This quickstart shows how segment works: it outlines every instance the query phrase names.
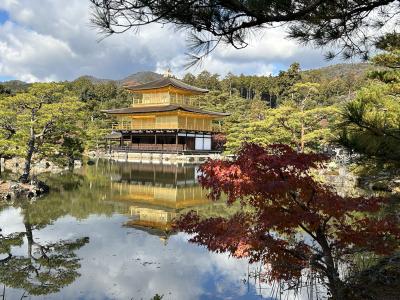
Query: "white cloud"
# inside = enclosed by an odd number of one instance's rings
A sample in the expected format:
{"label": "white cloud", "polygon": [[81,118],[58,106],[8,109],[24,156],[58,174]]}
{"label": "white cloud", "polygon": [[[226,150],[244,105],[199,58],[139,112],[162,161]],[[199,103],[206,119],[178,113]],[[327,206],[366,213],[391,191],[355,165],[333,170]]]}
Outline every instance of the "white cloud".
{"label": "white cloud", "polygon": [[[137,35],[132,32],[110,37],[98,42],[100,37],[95,29],[90,26],[89,20],[90,16],[89,1],[74,0],[1,0],[0,9],[7,11],[10,21],[0,25],[0,76],[10,76],[27,81],[48,80],[70,80],[85,74],[106,78],[121,78],[134,72],[148,70],[161,72],[170,66],[175,74],[182,75],[188,71],[183,68],[186,62],[185,51],[185,34],[166,27],[151,25],[141,29]],[[253,37],[246,49],[238,50],[222,45],[198,67],[189,71],[197,73],[205,69],[224,75],[229,72],[249,74],[270,74],[288,66],[292,61],[298,61],[307,68],[325,65],[321,51],[299,46],[294,41],[286,40],[283,27],[264,31],[262,36]]]}
{"label": "white cloud", "polygon": [[[69,66],[68,61],[77,57],[68,44],[63,41],[56,39],[51,36],[43,35],[18,26],[10,22],[6,22],[0,29],[0,36],[2,37],[0,41],[0,73],[9,76],[13,76],[26,81],[45,80],[54,80],[58,79],[55,70],[60,69],[68,70]],[[49,66],[54,66],[54,68],[49,68]]]}

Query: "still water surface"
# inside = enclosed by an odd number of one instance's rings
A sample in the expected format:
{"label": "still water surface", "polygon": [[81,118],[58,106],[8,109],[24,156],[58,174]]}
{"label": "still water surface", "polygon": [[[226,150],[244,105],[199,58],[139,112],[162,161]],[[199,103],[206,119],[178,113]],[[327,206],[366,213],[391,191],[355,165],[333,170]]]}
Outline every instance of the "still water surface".
{"label": "still water surface", "polygon": [[158,165],[110,162],[100,160],[93,166],[85,166],[76,172],[50,176],[47,180],[53,189],[49,195],[34,202],[0,206],[0,225],[2,237],[0,250],[0,300],[4,290],[4,299],[37,299],[152,299],[156,294],[163,295],[163,299],[259,299],[273,295],[272,287],[261,284],[248,276],[259,266],[249,265],[246,260],[238,260],[223,254],[210,253],[205,248],[188,243],[188,235],[171,231],[171,219],[193,208],[205,216],[222,216],[230,213],[235,207],[226,207],[224,203],[211,203],[197,182],[197,166]]}

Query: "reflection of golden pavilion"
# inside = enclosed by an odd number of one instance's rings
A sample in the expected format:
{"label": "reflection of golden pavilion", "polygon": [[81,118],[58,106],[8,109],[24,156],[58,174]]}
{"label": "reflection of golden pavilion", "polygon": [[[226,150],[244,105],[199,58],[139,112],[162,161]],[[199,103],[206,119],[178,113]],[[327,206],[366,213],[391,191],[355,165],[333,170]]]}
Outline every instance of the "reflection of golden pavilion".
{"label": "reflection of golden pavilion", "polygon": [[210,203],[206,196],[207,192],[200,187],[197,182],[197,169],[193,166],[183,166],[147,164],[118,164],[118,172],[119,176],[112,176],[113,199],[118,201],[129,202],[129,213],[132,219],[126,223],[126,226],[134,227],[146,230],[153,234],[166,237],[170,234],[173,219],[178,216],[180,211],[183,209],[191,208]]}
{"label": "reflection of golden pavilion", "polygon": [[208,203],[210,202],[206,198],[206,193],[200,186],[182,187],[165,187],[151,186],[136,184],[119,183],[118,185],[113,184],[113,186],[123,190],[124,194],[118,196],[114,199],[131,201],[145,204],[146,206],[151,205],[158,207],[177,209],[187,208]]}
{"label": "reflection of golden pavilion", "polygon": [[132,227],[141,227],[161,230],[162,232],[167,233],[171,232],[171,226],[173,218],[176,218],[177,212],[167,211],[160,209],[149,208],[136,206],[129,206],[130,214],[134,218],[125,225]]}

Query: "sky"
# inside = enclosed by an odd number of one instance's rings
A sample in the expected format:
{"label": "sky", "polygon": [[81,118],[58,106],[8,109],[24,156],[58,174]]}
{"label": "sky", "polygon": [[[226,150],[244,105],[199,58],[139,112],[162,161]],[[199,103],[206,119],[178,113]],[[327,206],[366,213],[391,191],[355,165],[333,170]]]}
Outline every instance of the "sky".
{"label": "sky", "polygon": [[102,39],[98,32],[90,23],[89,0],[0,0],[0,81],[15,79],[30,82],[72,80],[82,75],[91,75],[101,78],[120,79],[139,71],[154,71],[162,73],[169,68],[178,78],[189,72],[196,74],[204,70],[224,75],[230,72],[237,74],[256,75],[264,75],[275,74],[285,69],[293,62],[298,61],[304,70],[333,64],[324,59],[323,50],[299,45],[294,41],[286,39],[284,28],[266,29],[261,35],[249,40],[250,44],[246,49],[237,50],[225,45],[216,49],[202,64],[188,70],[184,67],[187,62],[186,51],[186,35],[183,31],[178,32],[171,27],[153,24],[143,28],[138,32],[128,32]]}

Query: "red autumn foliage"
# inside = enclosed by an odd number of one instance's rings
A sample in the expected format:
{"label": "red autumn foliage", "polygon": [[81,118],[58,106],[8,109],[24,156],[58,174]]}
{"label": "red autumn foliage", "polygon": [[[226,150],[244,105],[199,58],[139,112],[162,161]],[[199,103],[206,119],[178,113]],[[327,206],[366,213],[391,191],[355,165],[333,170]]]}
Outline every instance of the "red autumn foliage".
{"label": "red autumn foliage", "polygon": [[210,190],[210,197],[215,200],[226,194],[228,205],[239,200],[243,209],[228,219],[218,218],[201,219],[195,212],[191,212],[177,220],[177,228],[193,235],[191,241],[205,246],[212,251],[230,253],[236,257],[248,257],[251,262],[262,261],[265,266],[265,279],[297,282],[305,271],[312,270],[318,273],[325,279],[333,299],[343,299],[344,283],[338,272],[339,265],[346,262],[350,254],[366,251],[381,254],[389,254],[399,246],[400,231],[395,216],[377,214],[389,200],[382,197],[343,197],[338,195],[332,187],[317,181],[310,171],[328,160],[324,155],[298,153],[285,145],[274,145],[264,148],[254,144],[247,144],[242,149],[234,161],[211,160],[201,166],[202,175],[198,178],[202,186]]}
{"label": "red autumn foliage", "polygon": [[222,133],[217,133],[212,136],[212,143],[214,144],[214,148],[217,150],[223,150],[226,143],[227,142],[226,135]]}

